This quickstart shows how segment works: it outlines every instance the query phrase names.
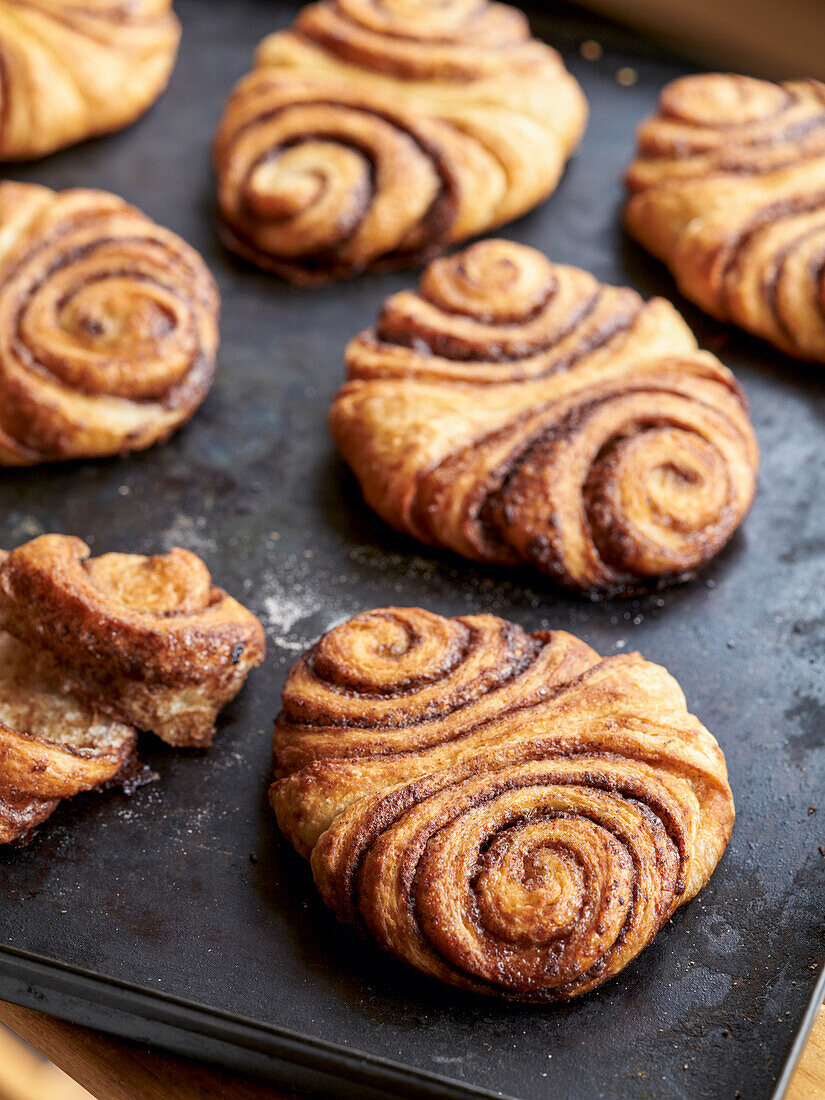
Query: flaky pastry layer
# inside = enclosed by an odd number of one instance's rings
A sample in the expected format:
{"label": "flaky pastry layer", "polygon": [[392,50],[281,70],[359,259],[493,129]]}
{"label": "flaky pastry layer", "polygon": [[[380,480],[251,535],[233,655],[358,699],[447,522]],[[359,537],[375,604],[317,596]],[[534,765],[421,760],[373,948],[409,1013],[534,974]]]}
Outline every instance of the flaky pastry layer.
{"label": "flaky pastry layer", "polygon": [[135,729],[106,715],[103,710],[66,690],[59,670],[49,659],[34,660],[29,649],[4,630],[0,630],[0,844],[23,839],[52,813],[61,799],[111,783],[135,755],[137,737]]}

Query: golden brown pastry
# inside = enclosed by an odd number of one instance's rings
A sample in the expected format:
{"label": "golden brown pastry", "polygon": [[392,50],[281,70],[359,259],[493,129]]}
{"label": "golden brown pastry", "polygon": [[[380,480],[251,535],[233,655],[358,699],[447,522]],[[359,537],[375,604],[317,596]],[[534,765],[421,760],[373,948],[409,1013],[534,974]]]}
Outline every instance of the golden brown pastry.
{"label": "golden brown pastry", "polygon": [[634,653],[603,659],[586,644],[565,632],[526,633],[515,624],[486,614],[449,619],[418,609],[387,608],[359,615],[329,632],[303,656],[289,674],[274,738],[275,781],[269,795],[282,830],[310,862],[321,896],[342,920],[373,935],[384,948],[425,973],[473,991],[535,1001],[563,1000],[584,993],[615,975],[645,947],[670,916],[708,881],[729,839],[735,813],[723,755],[711,734],[687,711],[683,693],[668,672]]}
{"label": "golden brown pastry", "polygon": [[134,756],[137,737],[134,729],[105,715],[99,708],[85,702],[63,688],[60,672],[46,661],[32,661],[30,652],[7,632],[0,630],[0,844],[23,839],[52,813],[61,799],[114,782]]}
{"label": "golden brown pastry", "polygon": [[813,80],[780,84],[731,74],[704,74],[677,79],[661,93],[658,113],[643,123],[638,132],[639,154],[626,175],[631,196],[624,215],[629,232],[670,268],[683,294],[718,319],[736,324],[796,357],[825,362],[825,84]]}
{"label": "golden brown pastry", "polygon": [[123,128],[139,117],[163,92],[174,64],[181,28],[167,0],[0,0],[0,160],[35,158],[98,134]]}
{"label": "golden brown pastry", "polygon": [[0,182],[0,465],[17,466],[49,461],[106,456],[144,448],[164,439],[192,417],[212,384],[218,339],[218,296],[215,284],[200,256],[182,240],[112,194],[81,189],[56,192],[36,185]]}
{"label": "golden brown pastry", "polygon": [[395,267],[419,262],[450,244],[489,230],[528,211],[552,192],[586,122],[586,101],[556,52],[531,37],[523,14],[500,3],[449,0],[428,7],[415,0],[324,0],[302,8],[292,28],[267,37],[258,49],[255,70],[238,84],[227,106],[215,140],[222,236],[229,248],[255,263],[297,283],[311,285],[376,267]]}
{"label": "golden brown pastry", "polygon": [[264,630],[255,616],[214,584],[204,563],[191,552],[179,548],[157,557],[113,553],[91,558],[89,548],[78,538],[46,534],[12,551],[0,565],[0,626],[35,654],[43,653],[60,668],[64,685],[108,714],[143,730],[151,730],[172,745],[205,746],[211,743],[217,712],[240,691],[249,671],[261,663],[265,653]]}
{"label": "golden brown pastry", "polygon": [[564,585],[583,590],[631,591],[643,584],[680,577],[704,564],[727,542],[746,514],[754,492],[758,455],[744,397],[732,375],[712,354],[698,350],[693,335],[675,309],[661,298],[645,302],[633,290],[604,286],[583,270],[554,264],[532,248],[494,239],[430,264],[417,291],[403,291],[385,301],[377,325],[351,341],[346,356],[350,379],[332,405],[329,424],[342,454],[358,478],[367,501],[389,524],[422,540],[481,562],[534,565]]}

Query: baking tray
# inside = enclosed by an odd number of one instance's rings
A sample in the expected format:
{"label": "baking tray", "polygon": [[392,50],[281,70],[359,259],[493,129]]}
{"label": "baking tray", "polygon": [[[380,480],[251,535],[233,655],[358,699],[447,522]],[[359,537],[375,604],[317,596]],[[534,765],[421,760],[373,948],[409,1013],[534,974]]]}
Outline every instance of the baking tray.
{"label": "baking tray", "polygon": [[[118,191],[197,246],[218,278],[224,301],[218,382],[192,424],[166,445],[132,458],[1,474],[0,546],[11,547],[46,529],[76,534],[103,550],[157,551],[181,544],[203,555],[218,582],[250,605],[268,626],[270,658],[224,715],[215,749],[206,754],[175,752],[146,737],[142,753],[162,779],[132,795],[88,795],[64,804],[28,847],[1,853],[0,996],[113,1032],[336,1096],[677,1097],[769,1097],[822,997],[820,969],[825,953],[825,684],[824,468],[825,414],[819,373],[711,321],[676,298],[701,339],[733,367],[748,393],[764,455],[756,504],[741,533],[695,582],[638,600],[594,603],[564,594],[538,574],[479,566],[421,546],[385,527],[365,506],[325,431],[326,411],[340,381],[346,338],[372,321],[384,296],[411,283],[411,273],[385,274],[310,292],[293,289],[230,258],[215,239],[209,143],[226,95],[264,33],[290,23],[295,5],[251,0],[177,0],[185,35],[169,93],[132,129],[6,174],[55,186],[90,185]],[[549,626],[572,630],[605,654],[636,648],[669,668],[726,752],[738,814],[732,842],[709,885],[616,980],[567,1007],[512,1007],[456,992],[403,968],[339,926],[320,901],[307,865],[282,840],[266,803],[270,731],[286,669],[304,647],[330,624],[363,609],[392,603],[419,604],[443,613],[496,611],[532,630]],[[556,194],[543,207],[502,231],[611,282],[675,296],[666,272],[622,237],[620,175],[632,151],[634,126],[654,105],[659,87],[688,68],[622,31],[568,8],[553,8],[540,24],[581,80],[593,109],[589,129]],[[589,64],[577,55],[586,37],[603,43],[604,58]],[[630,88],[615,81],[620,66],[639,74]]]}

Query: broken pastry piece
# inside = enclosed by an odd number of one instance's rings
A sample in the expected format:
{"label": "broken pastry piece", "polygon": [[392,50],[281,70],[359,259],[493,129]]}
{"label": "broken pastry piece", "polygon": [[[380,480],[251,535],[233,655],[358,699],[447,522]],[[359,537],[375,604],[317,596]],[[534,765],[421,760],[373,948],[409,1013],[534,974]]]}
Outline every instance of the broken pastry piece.
{"label": "broken pastry piece", "polygon": [[205,564],[195,554],[179,548],[155,557],[114,553],[92,558],[88,547],[78,538],[44,534],[10,553],[0,566],[0,624],[35,654],[43,652],[59,665],[65,685],[117,719],[155,733],[173,746],[209,746],[217,714],[240,690],[250,669],[261,663],[265,653],[264,631],[257,617],[215,585]]}
{"label": "broken pastry piece", "polygon": [[76,694],[63,690],[59,673],[44,660],[32,662],[28,649],[5,631],[0,631],[0,844],[23,840],[54,811],[61,799],[113,783],[134,757],[137,738],[135,728],[107,716],[100,708],[81,700]]}
{"label": "broken pastry piece", "polygon": [[0,844],[23,839],[52,813],[61,799],[132,778],[138,729],[150,730],[174,746],[209,746],[217,714],[240,690],[250,669],[261,663],[265,652],[264,630],[255,616],[214,584],[204,563],[188,550],[176,549],[156,557],[113,553],[94,558],[80,538],[46,534],[7,554],[0,552]]}

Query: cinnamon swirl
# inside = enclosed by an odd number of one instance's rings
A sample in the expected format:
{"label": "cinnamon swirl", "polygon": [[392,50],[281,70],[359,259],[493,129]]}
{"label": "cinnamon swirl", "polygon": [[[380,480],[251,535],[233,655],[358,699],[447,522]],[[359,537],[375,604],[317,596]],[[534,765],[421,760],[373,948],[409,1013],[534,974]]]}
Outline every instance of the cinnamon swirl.
{"label": "cinnamon swirl", "polygon": [[274,737],[275,782],[269,795],[283,832],[311,862],[314,878],[326,903],[347,923],[374,936],[383,948],[433,977],[476,992],[530,1001],[565,1000],[587,992],[615,975],[647,945],[666,921],[708,881],[729,839],[735,813],[723,755],[711,734],[687,710],[682,690],[665,670],[632,653],[604,659],[579,639],[558,630],[528,634],[512,623],[486,614],[449,619],[418,609],[391,608],[363,613],[327,633],[289,673]]}
{"label": "cinnamon swirl", "polygon": [[555,51],[531,37],[525,17],[515,9],[497,3],[450,0],[435,5],[417,0],[321,0],[302,9],[291,29],[268,37],[258,49],[255,70],[241,81],[230,98],[215,140],[222,236],[229,247],[248,260],[308,286],[371,268],[415,264],[447,246],[520,216],[552,193],[587,119],[585,98]]}
{"label": "cinnamon swirl", "polygon": [[723,547],[743,520],[753,497],[758,454],[743,395],[731,373],[710,353],[698,350],[694,337],[676,310],[662,298],[645,302],[633,291],[603,285],[585,271],[552,263],[535,249],[495,239],[429,265],[416,292],[404,290],[385,301],[377,325],[353,339],[345,353],[350,380],[339,393],[330,412],[331,429],[343,456],[356,475],[368,503],[391,525],[425,542],[450,549],[480,562],[533,565],[569,587],[581,590],[632,592],[642,585],[674,579],[696,570]]}
{"label": "cinnamon swirl", "polygon": [[56,192],[36,185],[0,182],[0,465],[16,466],[51,461],[107,456],[145,448],[165,438],[191,418],[212,385],[218,339],[218,296],[214,281],[199,255],[178,237],[111,193],[81,189]]}
{"label": "cinnamon swirl", "polygon": [[680,78],[663,89],[658,112],[638,129],[639,153],[626,175],[631,195],[624,214],[628,231],[668,266],[685,296],[722,321],[734,323],[796,357],[825,363],[825,83],[801,80],[779,84],[732,74],[708,74]]}

